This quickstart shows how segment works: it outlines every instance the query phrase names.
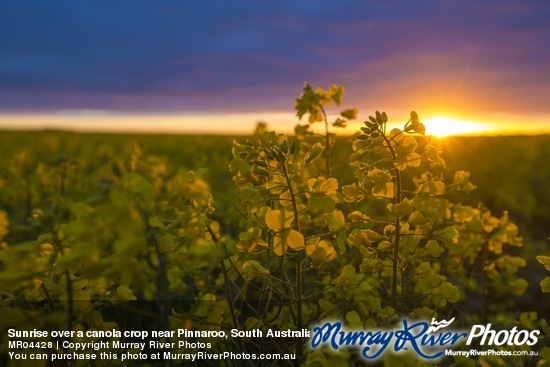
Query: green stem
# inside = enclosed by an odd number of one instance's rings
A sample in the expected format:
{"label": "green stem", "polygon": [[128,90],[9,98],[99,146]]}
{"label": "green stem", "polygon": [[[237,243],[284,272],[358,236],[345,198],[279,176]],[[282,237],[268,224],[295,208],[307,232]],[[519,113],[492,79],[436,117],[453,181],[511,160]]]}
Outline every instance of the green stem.
{"label": "green stem", "polygon": [[[228,302],[231,316],[234,327],[238,329],[240,328],[234,307],[232,294],[230,284],[229,276],[227,268],[225,265],[223,258],[220,258],[220,265],[222,270],[224,281],[228,296]],[[209,224],[206,227],[212,238],[215,243],[219,245],[219,239]],[[229,256],[227,248],[223,245],[228,255]]]}
{"label": "green stem", "polygon": [[[68,302],[68,308],[67,313],[68,311],[67,322],[67,330],[72,333],[73,327],[74,308],[73,301],[73,292],[72,281],[70,273],[68,269],[64,271],[64,275],[66,279],[66,287]],[[52,234],[53,243],[58,252],[64,255],[64,252],[61,246],[60,240],[54,226],[51,230]]]}
{"label": "green stem", "polygon": [[323,114],[324,117],[325,129],[326,159],[325,161],[326,165],[326,178],[330,178],[331,175],[330,170],[330,159],[331,149],[329,131],[329,125],[326,112],[325,111],[323,107],[321,105],[321,110]]}
{"label": "green stem", "polygon": [[[295,260],[296,298],[297,312],[296,318],[297,322],[297,330],[301,330],[303,326],[302,314],[303,292],[303,279],[302,258],[303,256],[302,251],[296,251]],[[300,232],[298,212],[296,198],[290,177],[285,162],[282,166],[283,171],[288,187],[292,203],[294,218],[292,225],[294,229]],[[301,340],[298,340],[296,346],[297,361],[300,366],[303,359],[303,345]]]}
{"label": "green stem", "polygon": [[[401,232],[400,229],[400,217],[396,215],[394,223],[395,227],[395,232],[393,253],[392,274],[391,303],[392,307],[397,311],[397,289],[398,279],[399,257],[399,249]],[[395,204],[399,204],[401,201],[401,173],[399,169],[395,169],[396,192],[395,193]],[[391,144],[391,139],[390,141],[384,133],[383,137],[387,145],[392,157],[392,159],[395,163],[396,159],[396,154]]]}

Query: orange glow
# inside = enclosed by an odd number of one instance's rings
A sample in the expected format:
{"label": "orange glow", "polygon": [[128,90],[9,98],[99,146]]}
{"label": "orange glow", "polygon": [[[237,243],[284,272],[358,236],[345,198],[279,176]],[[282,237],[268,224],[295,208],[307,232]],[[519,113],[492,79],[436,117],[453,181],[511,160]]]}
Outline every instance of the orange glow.
{"label": "orange glow", "polygon": [[467,121],[444,116],[438,116],[431,118],[422,121],[426,127],[426,134],[441,137],[456,135],[485,135],[497,131],[498,127],[485,123],[471,121]]}
{"label": "orange glow", "polygon": [[[299,121],[293,112],[268,112],[173,115],[132,115],[101,113],[94,111],[80,111],[80,113],[33,115],[0,115],[0,130],[31,130],[54,129],[85,132],[148,133],[229,135],[236,134],[252,134],[258,121],[266,122],[269,128],[278,132],[292,135],[296,124],[303,124],[308,121]],[[441,137],[456,135],[533,135],[550,133],[550,116],[546,115],[532,117],[527,123],[522,116],[496,115],[467,117],[462,119],[443,115],[420,114],[420,118],[426,127],[426,134]],[[340,135],[350,135],[358,132],[367,118],[366,115],[360,115],[356,121],[350,122],[346,130],[330,127],[331,131]],[[390,119],[389,128],[402,128],[409,115],[408,111],[387,112]],[[312,124],[312,131],[324,134],[324,123]]]}

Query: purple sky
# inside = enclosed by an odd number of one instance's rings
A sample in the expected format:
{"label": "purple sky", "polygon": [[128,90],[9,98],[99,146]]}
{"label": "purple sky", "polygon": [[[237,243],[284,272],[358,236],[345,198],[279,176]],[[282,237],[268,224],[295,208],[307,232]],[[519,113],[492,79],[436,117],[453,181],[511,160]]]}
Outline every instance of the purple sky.
{"label": "purple sky", "polygon": [[376,110],[460,111],[460,114],[534,116],[550,116],[550,1],[488,1],[289,1],[156,1],[124,0],[110,1],[4,0],[0,4],[0,114],[57,113],[61,111],[95,110],[141,114],[165,114],[242,113],[261,111],[292,112],[293,98],[299,94],[303,82],[326,87],[330,82],[346,85],[346,104],[369,112]]}

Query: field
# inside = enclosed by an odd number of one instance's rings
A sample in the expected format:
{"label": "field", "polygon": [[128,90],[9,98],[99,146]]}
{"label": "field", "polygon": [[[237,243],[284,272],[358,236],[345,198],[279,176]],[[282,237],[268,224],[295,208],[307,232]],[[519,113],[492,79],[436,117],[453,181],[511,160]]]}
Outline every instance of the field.
{"label": "field", "polygon": [[[503,328],[546,330],[550,304],[539,283],[548,273],[535,257],[548,254],[548,211],[550,200],[550,137],[457,137],[438,140],[442,153],[436,153],[433,142],[419,135],[401,144],[418,145],[419,158],[410,149],[407,160],[399,162],[399,145],[395,142],[397,180],[383,162],[389,158],[373,159],[380,149],[368,156],[358,146],[367,139],[330,137],[330,160],[320,148],[326,137],[307,136],[297,140],[270,134],[245,137],[80,134],[60,131],[28,132],[3,131],[0,135],[0,236],[3,240],[0,256],[0,290],[4,307],[0,323],[5,328],[15,325],[23,329],[103,330],[146,327],[162,330],[184,328],[200,330],[256,329],[299,330],[327,318],[345,319],[353,327],[386,327],[402,317],[449,319],[456,316],[462,326],[490,322]],[[204,337],[218,351],[294,352],[309,365],[358,365],[360,357],[350,352],[330,353],[275,339],[265,343],[246,338],[239,345]],[[476,365],[474,360],[459,357],[444,360],[441,364]],[[390,354],[381,361],[386,365],[411,361]],[[518,366],[536,363],[534,358],[505,359]],[[484,365],[501,365],[499,357],[488,357]],[[547,339],[539,339],[538,350],[549,344]],[[454,173],[470,171],[469,178]],[[329,164],[331,179],[324,179]]]}

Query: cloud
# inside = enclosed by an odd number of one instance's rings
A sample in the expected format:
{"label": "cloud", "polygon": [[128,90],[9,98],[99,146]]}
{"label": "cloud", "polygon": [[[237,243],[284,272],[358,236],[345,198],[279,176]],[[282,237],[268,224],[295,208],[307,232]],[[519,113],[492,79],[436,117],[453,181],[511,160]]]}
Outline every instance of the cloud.
{"label": "cloud", "polygon": [[288,111],[305,80],[319,86],[337,82],[348,86],[350,103],[371,108],[444,108],[500,112],[504,111],[550,113],[544,96],[548,94],[550,49],[545,45],[550,36],[550,6],[545,2],[489,1],[481,3],[466,3],[459,1],[428,1],[419,3],[406,1],[370,2],[352,1],[332,2],[294,1],[260,2],[248,1],[218,2],[212,1],[190,2],[173,1],[153,2],[139,0],[79,2],[25,0],[0,3],[0,111],[42,112],[72,109],[131,111],[139,113],[225,111]]}

